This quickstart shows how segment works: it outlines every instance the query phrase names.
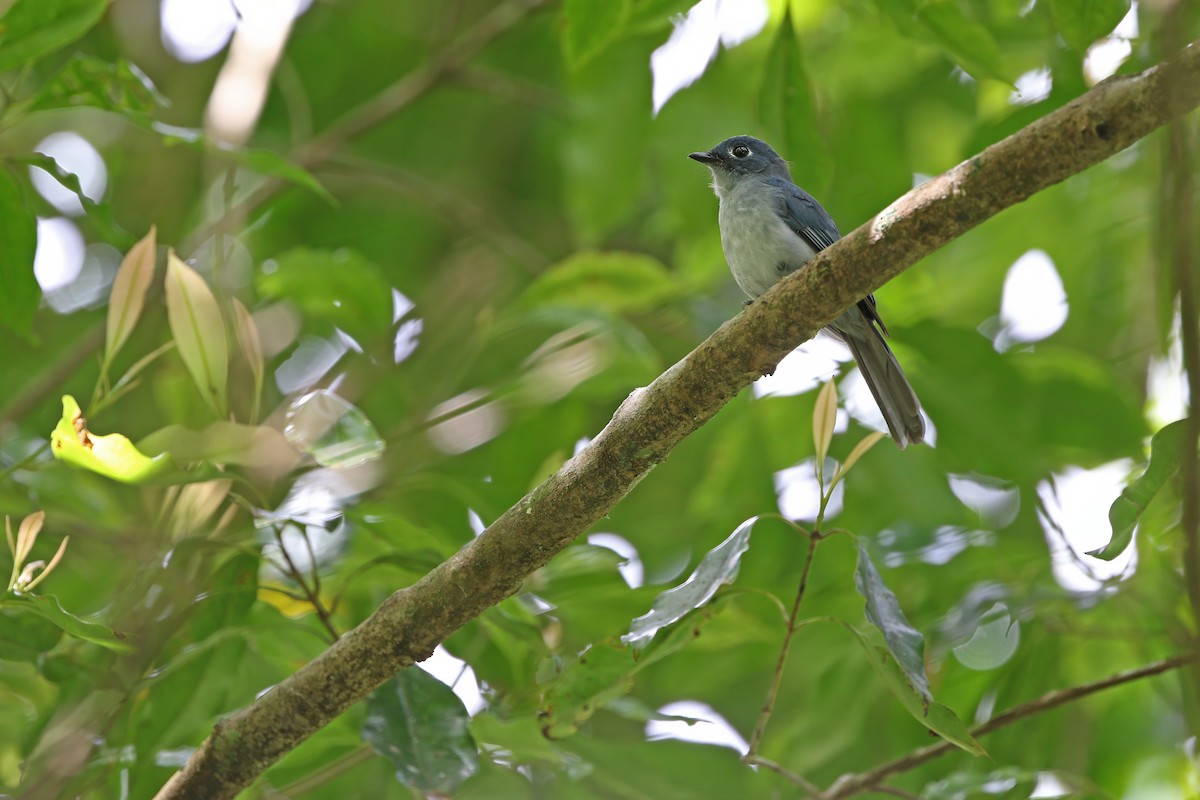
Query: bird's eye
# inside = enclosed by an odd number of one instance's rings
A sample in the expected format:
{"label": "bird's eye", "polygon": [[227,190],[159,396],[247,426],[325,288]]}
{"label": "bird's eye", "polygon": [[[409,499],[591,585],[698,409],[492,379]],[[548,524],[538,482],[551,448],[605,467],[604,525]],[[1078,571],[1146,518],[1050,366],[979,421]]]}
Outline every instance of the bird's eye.
{"label": "bird's eye", "polygon": [[744,158],[750,155],[750,149],[744,145],[738,145],[731,149],[731,154],[738,158]]}

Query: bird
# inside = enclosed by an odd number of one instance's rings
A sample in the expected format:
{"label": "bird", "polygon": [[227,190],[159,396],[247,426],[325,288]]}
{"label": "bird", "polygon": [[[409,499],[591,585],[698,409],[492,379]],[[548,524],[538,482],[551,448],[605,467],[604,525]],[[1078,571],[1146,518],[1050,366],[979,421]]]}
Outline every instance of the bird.
{"label": "bird", "polygon": [[[713,177],[712,187],[719,200],[718,219],[723,252],[736,282],[752,302],[784,276],[797,270],[820,251],[831,246],[842,237],[834,221],[817,200],[793,182],[788,164],[769,144],[752,136],[740,135],[726,139],[707,151],[689,153],[689,157],[707,166]],[[873,295],[867,295],[823,330],[848,346],[885,420],[894,442],[901,448],[923,442],[926,433],[919,400],[884,337],[888,334]]]}

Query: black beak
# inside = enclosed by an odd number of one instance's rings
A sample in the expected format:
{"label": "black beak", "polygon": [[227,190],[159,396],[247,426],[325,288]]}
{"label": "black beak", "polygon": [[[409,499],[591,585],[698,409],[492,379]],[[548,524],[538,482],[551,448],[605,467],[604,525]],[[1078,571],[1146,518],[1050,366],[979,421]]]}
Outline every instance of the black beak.
{"label": "black beak", "polygon": [[709,165],[722,162],[722,159],[718,155],[710,151],[703,151],[690,153],[688,157],[704,164]]}

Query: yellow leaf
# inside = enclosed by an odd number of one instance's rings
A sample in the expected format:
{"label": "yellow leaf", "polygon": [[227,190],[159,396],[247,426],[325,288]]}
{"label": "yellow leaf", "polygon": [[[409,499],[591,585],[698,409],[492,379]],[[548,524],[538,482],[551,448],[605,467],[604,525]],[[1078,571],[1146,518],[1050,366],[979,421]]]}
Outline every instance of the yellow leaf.
{"label": "yellow leaf", "polygon": [[[266,582],[261,584],[258,589],[257,599],[274,607],[285,616],[291,619],[298,619],[316,611],[314,605],[306,599],[302,599],[291,596],[296,590],[279,583]],[[328,607],[328,598],[322,595],[319,599]]]}
{"label": "yellow leaf", "polygon": [[205,400],[220,416],[224,416],[228,360],[228,346],[223,320],[215,297],[203,278],[179,259],[173,251],[169,251],[167,263],[166,298],[169,324],[181,357]]}
{"label": "yellow leaf", "polygon": [[120,434],[97,436],[87,430],[86,422],[75,398],[67,394],[63,399],[63,415],[51,435],[52,451],[56,457],[66,462],[126,483],[144,483],[171,470],[173,465],[166,453],[151,458],[136,449],[128,438]]}
{"label": "yellow leaf", "polygon": [[236,319],[236,331],[240,348],[254,377],[256,386],[261,387],[263,382],[264,370],[264,361],[259,333],[252,316],[243,304],[235,298],[232,302]]}
{"label": "yellow leaf", "polygon": [[818,395],[813,415],[813,436],[817,469],[821,470],[823,462],[827,454],[836,421],[837,409],[837,398],[835,384],[831,381],[824,384]]}
{"label": "yellow leaf", "polygon": [[156,229],[153,225],[148,234],[131,248],[123,260],[114,278],[108,309],[104,364],[109,364],[130,335],[138,320],[143,309],[146,292],[154,276],[156,256]]}

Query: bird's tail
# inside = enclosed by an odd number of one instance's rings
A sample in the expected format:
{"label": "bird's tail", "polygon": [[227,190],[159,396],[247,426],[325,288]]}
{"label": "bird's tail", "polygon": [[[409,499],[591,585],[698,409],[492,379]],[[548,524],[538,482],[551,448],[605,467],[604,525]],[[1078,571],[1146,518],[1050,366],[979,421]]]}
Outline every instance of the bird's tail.
{"label": "bird's tail", "polygon": [[873,328],[852,334],[844,329],[838,331],[840,339],[848,346],[876,402],[897,445],[902,448],[909,444],[921,444],[925,435],[925,426],[919,401],[894,355],[880,334]]}

